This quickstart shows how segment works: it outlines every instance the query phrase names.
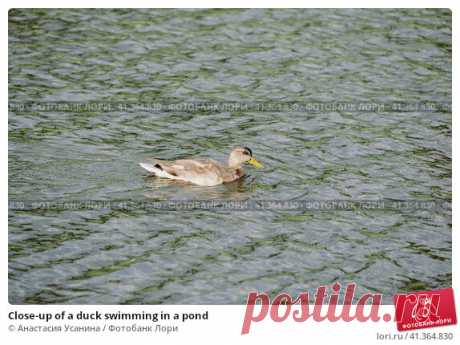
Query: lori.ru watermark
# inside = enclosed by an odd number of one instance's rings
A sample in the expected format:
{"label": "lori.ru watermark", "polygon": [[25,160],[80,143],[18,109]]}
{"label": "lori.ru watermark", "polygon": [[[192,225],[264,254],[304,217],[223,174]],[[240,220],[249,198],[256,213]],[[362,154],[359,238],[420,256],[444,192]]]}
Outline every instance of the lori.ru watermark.
{"label": "lori.ru watermark", "polygon": [[9,112],[20,113],[36,111],[43,112],[62,112],[75,113],[98,112],[104,113],[121,111],[126,112],[140,112],[161,113],[166,112],[189,113],[199,113],[206,112],[210,113],[231,112],[278,112],[309,113],[313,114],[337,112],[381,113],[396,112],[452,112],[452,103],[444,102],[391,102],[387,103],[379,102],[345,102],[341,101],[327,102],[215,102],[179,102],[171,100],[160,100],[149,102],[55,102],[28,102],[24,103],[14,102],[9,103]]}
{"label": "lori.ru watermark", "polygon": [[163,201],[141,200],[134,200],[129,199],[125,200],[9,200],[9,210],[60,210],[64,211],[69,210],[139,210],[143,209],[178,210],[192,210],[196,209],[213,210],[271,210],[336,211],[375,210],[394,210],[398,211],[411,210],[451,210],[451,202],[444,200],[324,200],[215,200],[171,200]]}

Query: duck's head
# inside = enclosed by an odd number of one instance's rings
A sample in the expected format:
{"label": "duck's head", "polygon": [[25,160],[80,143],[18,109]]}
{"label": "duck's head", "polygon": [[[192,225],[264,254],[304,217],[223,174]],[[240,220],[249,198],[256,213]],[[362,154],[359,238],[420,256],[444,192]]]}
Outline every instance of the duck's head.
{"label": "duck's head", "polygon": [[229,156],[228,163],[229,167],[237,169],[242,167],[241,166],[241,165],[247,163],[252,165],[256,167],[257,168],[261,168],[264,166],[256,160],[253,156],[252,154],[252,150],[247,147],[238,147],[234,149],[233,149]]}

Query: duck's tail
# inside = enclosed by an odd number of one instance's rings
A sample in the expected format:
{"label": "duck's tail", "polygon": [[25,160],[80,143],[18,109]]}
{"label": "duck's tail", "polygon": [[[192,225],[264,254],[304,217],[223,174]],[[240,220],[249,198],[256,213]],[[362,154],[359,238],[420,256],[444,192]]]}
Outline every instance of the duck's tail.
{"label": "duck's tail", "polygon": [[162,167],[158,164],[154,164],[148,163],[142,162],[144,163],[139,163],[140,166],[154,175],[159,177],[168,178],[173,178],[174,180],[174,176],[171,175],[162,169]]}

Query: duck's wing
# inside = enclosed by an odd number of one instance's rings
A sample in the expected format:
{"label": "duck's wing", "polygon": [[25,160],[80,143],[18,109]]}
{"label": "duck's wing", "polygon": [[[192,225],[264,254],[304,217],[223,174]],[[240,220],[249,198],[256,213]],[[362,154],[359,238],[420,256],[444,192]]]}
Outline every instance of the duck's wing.
{"label": "duck's wing", "polygon": [[225,168],[215,161],[210,159],[184,159],[172,161],[153,159],[152,164],[148,163],[151,170],[147,169],[152,172],[157,176],[186,181],[199,185],[206,186],[211,186],[221,184],[225,179]]}

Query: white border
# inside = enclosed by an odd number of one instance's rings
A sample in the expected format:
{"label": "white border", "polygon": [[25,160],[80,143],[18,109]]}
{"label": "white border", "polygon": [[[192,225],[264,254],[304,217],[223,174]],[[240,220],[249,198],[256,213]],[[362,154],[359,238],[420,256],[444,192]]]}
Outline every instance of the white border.
{"label": "white border", "polygon": [[[2,246],[0,271],[2,279],[0,288],[2,299],[0,334],[6,343],[35,343],[60,344],[64,341],[71,344],[79,344],[83,341],[98,339],[113,343],[125,343],[129,341],[152,343],[154,342],[169,343],[196,342],[214,344],[220,341],[227,343],[233,342],[250,343],[262,341],[276,342],[295,341],[306,343],[314,341],[352,341],[359,344],[382,343],[376,340],[376,332],[397,334],[394,323],[371,323],[361,324],[356,322],[348,323],[340,322],[332,324],[327,322],[315,323],[308,321],[303,324],[288,322],[278,324],[268,321],[254,325],[249,335],[240,336],[245,307],[241,306],[54,306],[9,306],[8,301],[8,278],[7,274],[8,252],[8,170],[7,166],[8,148],[7,116],[8,102],[8,9],[24,7],[85,7],[122,8],[126,7],[141,8],[157,7],[161,8],[182,7],[202,8],[225,7],[252,7],[256,8],[279,7],[283,8],[300,7],[329,8],[369,7],[382,8],[420,8],[431,7],[452,9],[453,62],[453,109],[457,109],[454,95],[458,95],[458,77],[455,73],[458,60],[456,52],[458,32],[458,1],[405,1],[401,0],[369,1],[358,0],[346,2],[328,0],[308,3],[286,0],[281,2],[269,0],[248,2],[239,0],[229,1],[180,1],[176,0],[151,2],[143,0],[119,1],[81,0],[58,1],[54,0],[46,1],[8,1],[1,1],[3,23],[1,24],[2,42],[1,67],[2,65],[1,107],[4,111],[4,124],[2,131],[1,162],[2,162],[0,191],[2,195],[0,209],[3,228],[1,235]],[[176,334],[152,334],[116,333],[99,335],[91,333],[54,334],[36,333],[18,335],[16,332],[8,332],[8,325],[13,323],[7,319],[8,312],[12,310],[50,312],[65,310],[70,311],[116,311],[120,310],[130,311],[148,310],[152,312],[163,310],[170,312],[196,312],[209,310],[210,318],[207,322],[196,322],[180,325],[180,332]],[[455,155],[458,150],[458,137],[453,135],[453,201],[452,205],[453,215],[453,287],[456,294],[456,302],[460,301],[459,294],[459,283],[458,250],[459,232],[455,227],[459,222],[457,192],[458,188],[457,169]],[[459,325],[428,329],[435,332],[455,332],[455,338],[458,334]],[[453,132],[457,134],[458,122],[453,114]],[[393,306],[386,306],[382,310],[393,313]],[[457,311],[460,306],[457,302]]]}

